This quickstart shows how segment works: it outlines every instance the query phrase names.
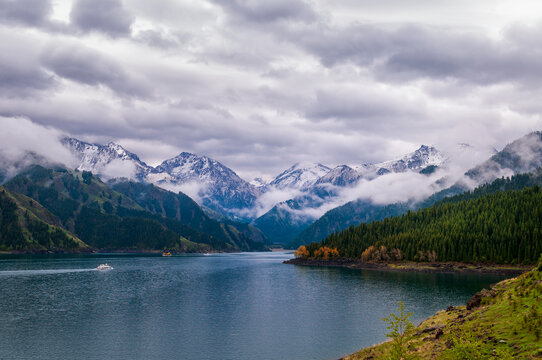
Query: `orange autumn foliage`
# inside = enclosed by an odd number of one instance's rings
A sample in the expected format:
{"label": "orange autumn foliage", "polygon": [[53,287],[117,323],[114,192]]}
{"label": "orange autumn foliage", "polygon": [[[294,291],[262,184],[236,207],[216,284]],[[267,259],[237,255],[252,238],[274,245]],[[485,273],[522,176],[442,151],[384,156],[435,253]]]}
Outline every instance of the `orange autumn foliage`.
{"label": "orange autumn foliage", "polygon": [[337,249],[335,248],[330,248],[325,246],[318,249],[314,252],[314,257],[317,258],[322,258],[326,260],[333,258],[339,257],[339,253]]}
{"label": "orange autumn foliage", "polygon": [[309,257],[310,254],[306,246],[302,245],[295,251],[294,252],[295,257],[298,258],[305,258]]}

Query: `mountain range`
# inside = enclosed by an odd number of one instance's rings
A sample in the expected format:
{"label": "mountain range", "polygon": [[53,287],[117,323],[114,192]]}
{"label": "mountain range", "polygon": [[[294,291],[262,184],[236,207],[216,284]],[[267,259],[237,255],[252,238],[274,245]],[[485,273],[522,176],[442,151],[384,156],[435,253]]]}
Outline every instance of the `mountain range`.
{"label": "mountain range", "polygon": [[443,199],[466,192],[473,188],[493,181],[508,176],[536,171],[542,167],[542,131],[533,132],[515,140],[493,155],[487,160],[467,171],[464,177],[450,186],[446,187],[421,201],[378,205],[361,199],[357,199],[335,208],[327,212],[317,220],[305,228],[295,239],[290,242],[289,247],[295,248],[300,245],[322,240],[331,234],[362,222],[370,222],[402,214],[409,210],[428,207]]}
{"label": "mountain range", "polygon": [[201,199],[200,204],[229,217],[237,218],[240,211],[254,206],[260,192],[257,188],[241,178],[232,170],[217,161],[205,156],[200,156],[186,152],[182,152],[176,157],[163,161],[160,165],[153,167],[140,160],[138,156],[128,151],[121,146],[112,142],[106,145],[94,144],[87,143],[74,138],[63,138],[62,143],[69,148],[79,161],[78,170],[90,171],[97,175],[107,178],[122,178],[155,184],[168,189],[183,189],[183,185],[191,186],[197,190],[189,195]]}
{"label": "mountain range", "polygon": [[[424,172],[431,173],[447,163],[447,158],[438,150],[434,147],[423,145],[413,152],[394,160],[373,164],[364,164],[357,166],[340,165],[331,169],[320,164],[305,164],[304,166],[296,165],[281,174],[266,187],[263,191],[272,191],[275,184],[279,184],[284,190],[284,181],[292,187],[302,192],[293,198],[275,205],[273,208],[255,220],[253,224],[265,232],[272,242],[283,243],[289,243],[324,213],[320,210],[331,204],[343,205],[346,201],[341,201],[342,197],[363,181],[371,181],[386,174],[395,173],[417,173]],[[351,220],[352,224],[365,217],[363,214],[362,218],[352,215]]]}
{"label": "mountain range", "polygon": [[[34,219],[29,215],[42,214],[39,219],[61,235],[56,229],[61,229],[76,240],[62,242],[73,245],[63,249],[68,250],[78,244],[89,249],[105,250],[146,251],[169,249],[180,252],[227,251],[241,251],[264,250],[266,238],[260,231],[246,224],[240,224],[232,221],[220,222],[207,216],[198,204],[182,193],[173,193],[150,184],[135,182],[117,182],[113,186],[104,183],[90,172],[66,169],[62,167],[50,168],[34,165],[6,182],[2,189],[16,199],[16,205],[24,210],[25,219]],[[0,250],[15,250],[21,247],[35,252],[41,249],[32,245],[32,237],[19,237],[15,248],[4,248],[0,246]],[[18,220],[16,216],[11,216],[10,224],[12,228],[21,227],[24,234],[33,228],[36,221],[29,222]],[[50,241],[43,245],[41,250],[54,251],[59,247]],[[31,199],[32,211],[27,211],[28,207],[21,206],[26,203],[20,199]],[[4,205],[13,208],[8,201]],[[44,224],[39,224],[42,228],[47,229]],[[5,213],[3,205],[0,212]],[[43,209],[38,212],[33,209]]]}
{"label": "mountain range", "polygon": [[[253,248],[256,243],[288,243],[292,246],[322,239],[331,233],[361,222],[377,220],[387,216],[397,215],[415,207],[426,206],[439,199],[462,192],[475,186],[502,176],[531,170],[542,165],[542,136],[540,132],[534,132],[514,141],[486,161],[468,171],[462,179],[454,184],[447,184],[446,171],[451,161],[435,147],[423,145],[413,152],[389,161],[372,164],[328,166],[320,163],[298,163],[285,170],[269,181],[258,179],[249,182],[241,178],[231,169],[210,157],[184,152],[154,167],[145,163],[135,154],[112,142],[105,145],[93,144],[69,137],[62,139],[62,143],[73,153],[77,161],[77,171],[91,172],[105,181],[112,190],[133,200],[141,211],[182,222],[196,231],[204,231],[234,248],[245,249]],[[397,203],[375,203],[369,198],[356,198],[356,189],[390,174],[412,174],[418,177],[428,177],[437,193],[421,201],[412,201]],[[278,203],[263,206],[262,199],[276,191],[291,195]],[[186,214],[192,211],[198,212],[199,223],[189,221]],[[187,189],[193,191],[188,193],[197,203],[182,193]],[[40,154],[33,154],[32,158],[39,162]],[[406,185],[404,192],[416,192]],[[143,193],[147,198],[140,198]]]}
{"label": "mountain range", "polygon": [[[212,210],[209,215],[216,213],[226,217],[252,223],[262,228],[273,242],[286,243],[301,230],[317,218],[313,215],[301,215],[306,208],[317,208],[330,199],[336,197],[338,188],[353,186],[362,179],[370,180],[387,173],[411,171],[420,171],[430,166],[435,167],[441,166],[445,161],[445,157],[434,147],[422,146],[414,152],[395,160],[376,164],[364,164],[356,166],[341,165],[333,168],[317,163],[298,163],[280,173],[268,183],[261,180],[250,182],[245,181],[232,170],[214,159],[185,152],[164,161],[156,167],[149,166],[135,154],[112,142],[106,145],[87,143],[74,138],[63,138],[62,143],[72,151],[78,162],[77,170],[90,171],[107,179],[126,179],[155,184],[166,189],[177,190],[192,190],[189,194],[205,208]],[[291,191],[294,197],[288,201],[277,203],[258,217],[254,211],[262,194],[278,190]]]}

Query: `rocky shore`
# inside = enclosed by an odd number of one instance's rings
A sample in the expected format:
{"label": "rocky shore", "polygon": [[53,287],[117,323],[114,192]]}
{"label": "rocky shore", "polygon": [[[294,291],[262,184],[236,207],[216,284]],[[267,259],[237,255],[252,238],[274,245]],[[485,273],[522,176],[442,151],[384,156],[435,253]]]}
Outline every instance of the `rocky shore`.
{"label": "rocky shore", "polygon": [[462,273],[485,274],[491,274],[507,276],[516,276],[530,270],[532,266],[497,265],[444,262],[423,263],[411,262],[392,262],[384,263],[364,262],[359,259],[354,259],[340,258],[327,260],[323,259],[294,258],[283,262],[283,263],[304,266],[333,267],[368,270],[394,271],[409,272],[442,273]]}

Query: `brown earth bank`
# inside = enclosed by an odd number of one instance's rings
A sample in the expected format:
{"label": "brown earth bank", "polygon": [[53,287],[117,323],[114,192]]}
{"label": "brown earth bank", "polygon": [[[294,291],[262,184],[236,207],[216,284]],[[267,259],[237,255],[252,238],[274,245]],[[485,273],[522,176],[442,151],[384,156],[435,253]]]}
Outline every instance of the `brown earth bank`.
{"label": "brown earth bank", "polygon": [[425,262],[421,263],[415,262],[388,262],[384,263],[364,262],[359,259],[340,258],[327,260],[321,259],[294,258],[283,262],[286,264],[290,264],[302,266],[335,267],[340,267],[354,269],[391,271],[408,272],[443,273],[462,273],[485,274],[491,274],[509,276],[515,276],[523,273],[531,269],[533,265],[508,265],[486,264],[474,264],[454,262]]}

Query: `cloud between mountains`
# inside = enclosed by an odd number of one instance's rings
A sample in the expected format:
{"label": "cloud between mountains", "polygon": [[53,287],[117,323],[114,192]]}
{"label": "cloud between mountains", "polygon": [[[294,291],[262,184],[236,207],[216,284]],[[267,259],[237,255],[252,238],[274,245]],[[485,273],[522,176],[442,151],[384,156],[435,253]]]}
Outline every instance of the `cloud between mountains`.
{"label": "cloud between mountains", "polygon": [[[539,128],[542,67],[540,63],[542,20],[525,22],[511,14],[496,25],[470,13],[465,4],[447,5],[418,1],[419,14],[405,18],[401,2],[384,22],[372,2],[342,0],[333,2],[232,0],[228,1],[165,1],[151,5],[142,0],[56,1],[0,0],[0,51],[0,115],[25,116],[38,123],[90,141],[106,143],[111,140],[129,144],[150,164],[185,150],[218,158],[247,178],[273,174],[297,161],[316,161],[324,163],[376,162],[406,153],[421,143],[431,143],[446,150],[459,141],[481,146],[503,147],[507,140]],[[464,14],[473,22],[437,24],[439,15],[445,10]],[[487,9],[499,6],[500,2],[485,2]]]}

